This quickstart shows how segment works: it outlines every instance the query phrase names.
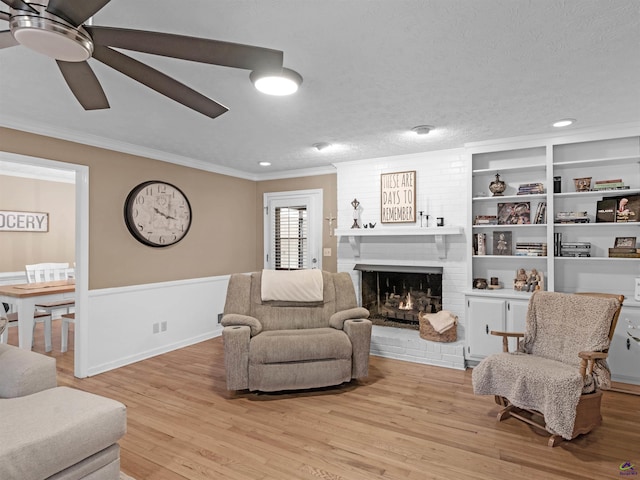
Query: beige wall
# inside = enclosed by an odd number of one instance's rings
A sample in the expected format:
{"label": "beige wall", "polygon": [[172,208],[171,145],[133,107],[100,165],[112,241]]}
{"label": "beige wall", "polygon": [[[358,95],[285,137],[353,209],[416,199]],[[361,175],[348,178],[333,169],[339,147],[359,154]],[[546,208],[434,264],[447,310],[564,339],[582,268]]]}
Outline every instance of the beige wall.
{"label": "beige wall", "polygon": [[[337,206],[337,174],[323,175],[264,181],[258,181],[255,201],[256,205],[257,231],[259,240],[256,244],[257,269],[262,269],[264,264],[264,255],[263,232],[264,227],[263,198],[264,193],[314,189],[323,189],[323,237],[322,242],[323,248],[331,248],[332,256],[323,258],[323,270],[337,272],[337,247],[336,236],[330,236],[327,219],[331,215],[336,218]],[[336,227],[335,220],[332,226]]]}
{"label": "beige wall", "polygon": [[71,184],[10,176],[0,175],[0,210],[8,210],[38,212],[45,212],[49,214],[49,232],[0,232],[0,272],[23,272],[26,264],[49,262],[67,262],[72,266],[75,259],[75,185]]}
{"label": "beige wall", "polygon": [[[89,288],[94,289],[220,275],[241,271],[252,271],[256,266],[256,242],[262,239],[262,230],[257,237],[255,200],[256,196],[256,182],[216,174],[172,164],[4,128],[0,128],[0,147],[3,151],[89,166]],[[183,190],[188,197],[192,207],[194,220],[190,231],[183,241],[171,247],[157,249],[145,246],[134,239],[129,233],[124,223],[123,206],[127,195],[134,186],[146,180],[163,180],[174,184]]]}

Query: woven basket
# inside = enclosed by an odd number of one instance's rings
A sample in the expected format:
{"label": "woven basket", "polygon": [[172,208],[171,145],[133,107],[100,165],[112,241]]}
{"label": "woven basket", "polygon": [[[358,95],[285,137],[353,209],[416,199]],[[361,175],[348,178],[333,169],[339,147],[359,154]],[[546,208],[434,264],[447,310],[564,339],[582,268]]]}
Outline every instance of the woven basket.
{"label": "woven basket", "polygon": [[424,316],[423,312],[419,312],[419,329],[420,337],[426,340],[441,342],[453,342],[457,341],[457,316],[455,325],[441,334],[436,332],[431,325],[431,323]]}

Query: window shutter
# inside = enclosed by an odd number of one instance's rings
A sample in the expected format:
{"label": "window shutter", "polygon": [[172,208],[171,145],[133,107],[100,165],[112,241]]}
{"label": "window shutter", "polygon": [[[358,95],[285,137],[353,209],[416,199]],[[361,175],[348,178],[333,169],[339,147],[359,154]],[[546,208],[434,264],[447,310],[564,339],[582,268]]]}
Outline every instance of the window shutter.
{"label": "window shutter", "polygon": [[308,247],[308,223],[307,210],[305,206],[298,207],[294,206],[287,207],[276,207],[274,213],[273,217],[275,224],[273,230],[275,237],[273,240],[274,250],[274,264],[276,270],[292,270],[309,268]]}

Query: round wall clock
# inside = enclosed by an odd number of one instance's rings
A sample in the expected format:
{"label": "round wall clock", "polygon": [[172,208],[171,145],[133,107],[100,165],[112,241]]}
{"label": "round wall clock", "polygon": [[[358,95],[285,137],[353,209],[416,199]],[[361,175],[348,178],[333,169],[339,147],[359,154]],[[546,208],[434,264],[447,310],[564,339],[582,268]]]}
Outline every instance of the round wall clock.
{"label": "round wall clock", "polygon": [[192,215],[190,203],[184,193],[174,185],[161,181],[147,181],[133,188],[127,197],[124,207],[125,222],[129,231],[137,240],[146,245],[154,247],[167,247],[180,241],[187,233],[191,225]]}

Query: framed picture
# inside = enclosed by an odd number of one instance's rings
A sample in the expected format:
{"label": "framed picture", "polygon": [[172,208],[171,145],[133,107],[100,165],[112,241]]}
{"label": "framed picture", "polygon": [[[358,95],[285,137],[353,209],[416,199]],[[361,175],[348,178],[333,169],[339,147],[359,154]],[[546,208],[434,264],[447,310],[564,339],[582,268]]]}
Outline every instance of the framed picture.
{"label": "framed picture", "polygon": [[615,221],[620,223],[639,222],[640,220],[640,195],[630,195],[626,196],[607,197],[603,200],[614,200],[616,203]]}
{"label": "framed picture", "polygon": [[498,203],[497,208],[498,225],[530,224],[530,202],[519,202],[515,203]]}
{"label": "framed picture", "polygon": [[616,237],[615,240],[614,247],[618,248],[620,247],[624,247],[635,248],[636,246],[636,237]]}
{"label": "framed picture", "polygon": [[416,223],[416,170],[400,172],[381,174],[381,223]]}
{"label": "framed picture", "polygon": [[512,231],[493,231],[493,255],[512,255]]}

